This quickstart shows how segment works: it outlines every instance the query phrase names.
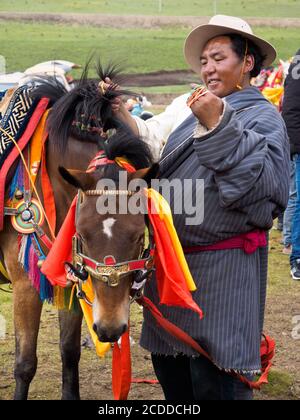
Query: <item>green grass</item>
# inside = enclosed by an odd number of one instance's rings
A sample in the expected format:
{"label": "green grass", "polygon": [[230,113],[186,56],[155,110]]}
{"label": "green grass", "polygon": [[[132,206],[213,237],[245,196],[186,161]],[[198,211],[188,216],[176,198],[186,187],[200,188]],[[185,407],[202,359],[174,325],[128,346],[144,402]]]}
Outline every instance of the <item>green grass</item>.
{"label": "green grass", "polygon": [[131,87],[127,88],[135,92],[141,92],[145,94],[170,94],[168,93],[180,95],[186,93],[190,90],[190,86],[187,82],[187,84],[181,85],[173,85],[161,86],[141,87],[139,86],[135,87]]}
{"label": "green grass", "polygon": [[[11,291],[10,286],[11,285],[5,284],[4,285],[0,283],[0,289],[3,289],[1,290],[0,291],[1,298],[0,300],[1,304],[7,303],[11,301],[11,298],[12,294],[8,292],[10,292]],[[7,291],[8,293],[4,292]]]}
{"label": "green grass", "polygon": [[58,25],[39,23],[34,24],[10,22],[0,24],[1,54],[5,57],[8,72],[24,69],[38,62],[51,59],[64,59],[84,64],[88,56],[94,51],[99,54],[104,61],[111,59],[125,64],[127,72],[148,72],[162,69],[171,70],[185,67],[182,51],[182,45],[186,32],[182,29],[177,30],[171,29],[157,29],[153,30],[131,29],[126,30],[101,28],[73,25]]}
{"label": "green grass", "polygon": [[[114,29],[90,27],[86,26],[37,23],[1,22],[0,29],[1,55],[6,58],[6,72],[21,71],[39,62],[54,59],[64,59],[84,64],[88,56],[94,51],[101,56],[103,62],[111,59],[125,64],[127,72],[140,73],[162,70],[187,69],[182,52],[183,42],[189,30],[181,28],[146,29]],[[278,48],[280,58],[286,59],[293,55],[299,47],[299,30],[295,28],[284,29],[276,28],[258,28],[257,33],[269,40]]]}
{"label": "green grass", "polygon": [[269,382],[263,389],[262,394],[269,399],[283,399],[287,400],[295,398],[290,391],[292,387],[293,383],[293,379],[291,375],[285,372],[280,371],[272,369],[268,378]]}
{"label": "green grass", "polygon": [[237,16],[300,17],[300,6],[299,1],[295,0],[244,0],[240,1],[232,0],[218,0],[214,1],[198,0],[161,0],[162,7],[159,11],[159,0],[132,0],[128,1],[120,0],[79,0],[75,1],[67,0],[1,0],[0,10],[4,11],[49,12],[95,13],[155,15],[159,14],[166,15],[182,16],[189,15],[213,15],[215,11],[215,4],[217,13],[229,14],[233,14]]}

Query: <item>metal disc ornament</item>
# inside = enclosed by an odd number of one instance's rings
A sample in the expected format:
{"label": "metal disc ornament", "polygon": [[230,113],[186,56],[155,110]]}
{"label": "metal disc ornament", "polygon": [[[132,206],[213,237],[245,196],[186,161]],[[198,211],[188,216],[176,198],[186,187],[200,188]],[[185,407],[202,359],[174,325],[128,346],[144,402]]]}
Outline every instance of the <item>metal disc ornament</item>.
{"label": "metal disc ornament", "polygon": [[21,233],[26,234],[34,233],[35,229],[34,224],[42,225],[44,221],[44,216],[40,205],[38,201],[33,198],[29,204],[23,200],[17,205],[16,209],[18,212],[18,214],[11,217],[11,221],[14,229]]}

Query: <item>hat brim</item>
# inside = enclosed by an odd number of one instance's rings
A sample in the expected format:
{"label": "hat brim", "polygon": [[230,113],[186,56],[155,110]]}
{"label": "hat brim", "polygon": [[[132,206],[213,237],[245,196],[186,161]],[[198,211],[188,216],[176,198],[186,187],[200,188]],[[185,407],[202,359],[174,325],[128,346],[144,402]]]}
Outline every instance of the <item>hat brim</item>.
{"label": "hat brim", "polygon": [[200,55],[208,41],[215,37],[234,33],[239,34],[245,38],[250,40],[259,47],[262,54],[265,58],[263,62],[263,66],[266,67],[270,66],[276,58],[277,54],[275,48],[268,42],[254,35],[223,26],[207,24],[205,25],[201,25],[192,30],[186,39],[184,47],[184,53],[187,64],[188,63],[192,70],[199,74],[201,69]]}

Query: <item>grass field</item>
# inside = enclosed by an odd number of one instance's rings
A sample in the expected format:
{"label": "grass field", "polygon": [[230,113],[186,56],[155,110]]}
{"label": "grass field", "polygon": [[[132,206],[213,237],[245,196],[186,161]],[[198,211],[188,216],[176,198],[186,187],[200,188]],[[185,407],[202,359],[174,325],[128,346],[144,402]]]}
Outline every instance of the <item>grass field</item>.
{"label": "grass field", "polygon": [[[187,68],[182,54],[183,42],[189,30],[181,28],[147,29],[124,29],[102,28],[74,25],[69,25],[37,23],[1,22],[0,31],[1,54],[6,60],[6,72],[21,71],[37,63],[51,59],[64,59],[84,64],[88,56],[94,51],[105,61],[109,59],[124,63],[127,72],[140,73],[162,70],[177,70]],[[263,36],[276,46],[280,58],[286,59],[293,55],[299,47],[299,28],[257,28],[257,34]]]}
{"label": "grass field", "polygon": [[[157,14],[182,16],[189,15],[197,15],[206,16],[213,15],[215,12],[225,14],[233,14],[238,16],[269,17],[300,17],[300,2],[296,0],[243,0],[239,1],[233,0],[217,0],[213,1],[201,0],[132,0],[128,1],[120,0],[79,0],[75,1],[67,0],[36,0],[32,1],[28,0],[1,0],[0,7],[1,11],[69,12],[76,13],[101,13],[124,14],[141,14],[153,15]],[[158,5],[161,4],[161,11]]]}

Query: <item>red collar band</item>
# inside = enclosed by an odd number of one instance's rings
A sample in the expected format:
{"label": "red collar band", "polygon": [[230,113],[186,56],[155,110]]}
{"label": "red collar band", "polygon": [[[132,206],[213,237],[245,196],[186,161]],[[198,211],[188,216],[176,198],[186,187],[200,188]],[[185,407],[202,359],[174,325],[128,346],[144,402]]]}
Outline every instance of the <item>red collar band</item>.
{"label": "red collar band", "polygon": [[102,166],[109,164],[116,164],[118,165],[127,171],[127,172],[132,173],[136,172],[136,170],[133,165],[130,164],[126,159],[126,158],[121,157],[117,157],[113,160],[108,159],[106,155],[104,150],[100,150],[92,160],[89,165],[86,171],[88,173],[93,172],[95,171],[97,167]]}

